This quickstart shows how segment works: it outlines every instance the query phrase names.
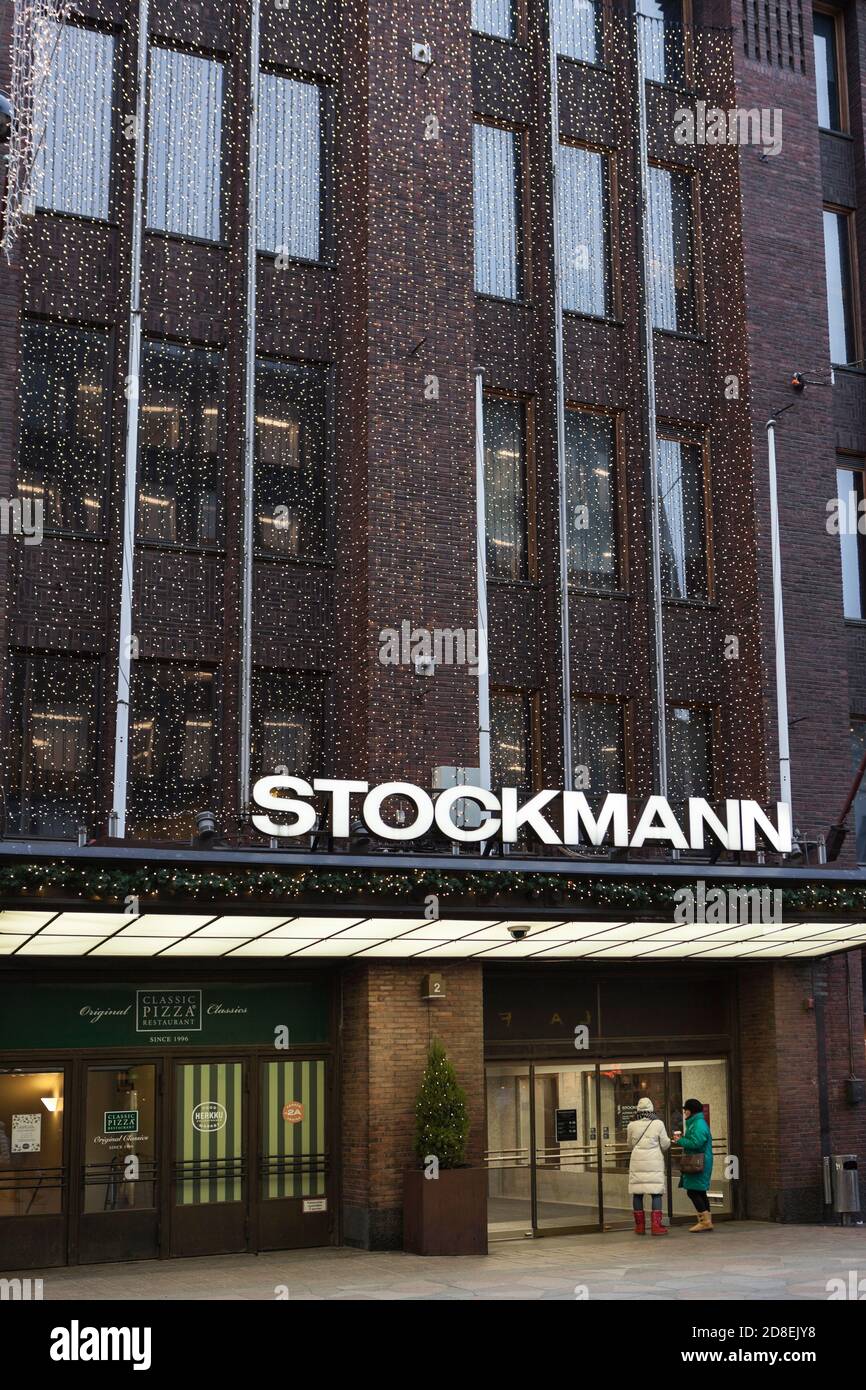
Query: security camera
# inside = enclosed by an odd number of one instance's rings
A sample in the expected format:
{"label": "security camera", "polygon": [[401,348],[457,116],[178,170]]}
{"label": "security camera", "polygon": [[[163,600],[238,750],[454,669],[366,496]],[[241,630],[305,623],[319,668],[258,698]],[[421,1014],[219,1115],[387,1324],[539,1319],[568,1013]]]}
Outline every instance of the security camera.
{"label": "security camera", "polygon": [[508,925],[508,931],[513,940],[517,941],[521,941],[527,937],[531,929],[528,924],[513,923]]}

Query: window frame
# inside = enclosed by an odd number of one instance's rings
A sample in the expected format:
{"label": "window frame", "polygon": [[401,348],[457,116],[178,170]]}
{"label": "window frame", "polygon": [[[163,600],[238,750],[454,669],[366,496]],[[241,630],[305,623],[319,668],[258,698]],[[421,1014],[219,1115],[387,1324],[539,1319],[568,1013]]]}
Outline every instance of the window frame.
{"label": "window frame", "polygon": [[[538,554],[536,514],[537,486],[535,439],[535,399],[532,395],[499,388],[483,387],[482,405],[487,398],[508,401],[523,406],[524,434],[524,477],[526,518],[524,537],[526,549],[526,572],[523,578],[500,578],[487,574],[487,584],[516,585],[536,584],[538,577]],[[485,426],[485,448],[487,439]],[[486,539],[486,521],[485,517],[485,543]]]}
{"label": "window frame", "polygon": [[476,36],[499,43],[512,44],[525,44],[528,36],[528,8],[529,0],[510,0],[511,24],[512,32],[511,36],[504,36],[477,29],[472,26],[470,8],[470,36]]}
{"label": "window frame", "polygon": [[[515,227],[516,292],[514,299],[480,291],[475,288],[473,275],[473,292],[476,300],[509,305],[525,305],[531,303],[532,289],[532,271],[530,245],[531,239],[527,230],[531,225],[531,210],[528,171],[528,148],[529,132],[527,126],[490,116],[476,114],[472,115],[473,135],[474,141],[474,126],[479,125],[506,131],[513,135],[515,155],[515,178],[514,201],[516,222]],[[473,262],[474,258],[474,205],[473,201]],[[473,165],[473,196],[474,192],[474,169]]]}
{"label": "window frame", "polygon": [[[603,159],[603,195],[605,206],[607,231],[605,239],[606,305],[604,314],[598,315],[582,309],[568,309],[563,306],[563,314],[573,318],[608,323],[620,323],[622,319],[622,285],[619,228],[619,213],[620,205],[617,158],[617,151],[609,149],[590,141],[568,137],[559,141],[560,147],[582,149]],[[553,215],[559,217],[558,203]],[[558,236],[562,230],[557,227]]]}
{"label": "window frame", "polygon": [[[494,695],[515,695],[523,698],[524,706],[525,736],[527,740],[529,784],[528,790],[534,792],[542,786],[541,767],[541,738],[540,693],[536,690],[504,682],[491,682],[489,693],[491,700]],[[492,718],[490,732],[492,738]]]}
{"label": "window frame", "polygon": [[[828,213],[845,219],[847,234],[847,258],[851,305],[851,322],[855,357],[852,363],[837,363],[833,361],[832,344],[829,340],[829,298],[827,303],[828,343],[830,366],[842,370],[858,370],[864,367],[863,333],[860,304],[860,290],[857,251],[857,234],[856,213],[854,209],[836,204],[822,202],[822,235],[823,233],[823,214]],[[827,276],[826,253],[825,255],[825,285]]]}
{"label": "window frame", "polygon": [[[207,247],[227,247],[229,243],[228,234],[228,221],[231,187],[231,141],[227,136],[227,118],[231,113],[237,95],[232,64],[227,56],[214,49],[203,47],[174,38],[159,38],[149,34],[147,46],[146,93],[143,137],[145,141],[142,206],[143,233],[148,236],[162,237],[186,244]],[[150,181],[150,144],[151,54],[154,49],[160,49],[217,64],[222,68],[222,88],[219,161],[220,185],[218,204],[219,233],[216,239],[154,227],[148,224],[147,212]]]}
{"label": "window frame", "polygon": [[665,700],[665,716],[667,743],[666,753],[668,764],[670,760],[670,732],[673,710],[679,708],[706,713],[710,744],[709,770],[711,787],[703,793],[694,793],[690,795],[703,795],[710,804],[721,800],[722,770],[719,765],[718,752],[721,745],[721,706],[713,701],[671,697],[668,693]]}
{"label": "window frame", "polygon": [[[309,368],[319,370],[324,380],[325,407],[323,425],[325,454],[324,479],[325,514],[323,532],[325,540],[325,553],[318,556],[294,556],[265,549],[257,543],[255,523],[253,551],[256,563],[263,562],[330,568],[336,566],[337,548],[337,510],[338,498],[337,481],[335,364],[261,352],[255,354],[255,366],[262,363],[268,366]],[[253,506],[255,502],[255,461],[254,457],[254,489]]]}
{"label": "window frame", "polygon": [[[319,152],[320,168],[319,191],[319,259],[290,255],[286,258],[293,265],[329,268],[333,266],[336,252],[335,237],[335,197],[334,188],[336,109],[333,85],[315,74],[286,67],[272,61],[261,61],[259,67],[259,79],[266,75],[304,83],[317,88],[319,95]],[[278,252],[257,246],[255,254],[266,262],[275,262]]]}
{"label": "window frame", "polygon": [[[832,126],[822,126],[818,121],[818,130],[833,135],[850,135],[850,122],[849,99],[846,64],[847,58],[845,36],[844,15],[842,11],[828,4],[817,2],[812,5],[812,10],[828,17],[833,21],[834,33],[834,45],[838,86],[839,129],[835,130]],[[817,73],[815,59],[815,39],[813,22],[813,72],[817,94]]]}
{"label": "window frame", "polygon": [[706,335],[705,290],[703,276],[703,243],[701,221],[700,171],[695,168],[680,166],[662,161],[650,160],[650,167],[663,171],[672,177],[680,177],[686,180],[689,190],[688,206],[691,225],[691,273],[693,289],[693,328],[664,328],[653,325],[652,333],[661,333],[688,341],[703,340]]}
{"label": "window frame", "polygon": [[[706,607],[716,602],[713,529],[711,462],[709,437],[705,432],[683,425],[663,420],[658,422],[656,433],[656,443],[661,440],[697,448],[700,453],[702,476],[702,487],[703,519],[705,546],[706,596],[678,598],[671,596],[662,596],[662,604],[670,604]],[[658,471],[658,459],[654,464]]]}
{"label": "window frame", "polygon": [[[866,624],[866,536],[857,529],[855,535],[857,546],[859,593],[861,614],[858,618],[845,614],[845,599],[840,535],[840,585],[842,592],[842,618],[845,623],[857,626]],[[860,475],[862,480],[863,498],[866,499],[866,456],[842,450],[836,450],[836,473],[847,472]],[[862,516],[866,517],[866,507]]]}
{"label": "window frame", "polygon": [[[167,669],[173,672],[208,672],[211,676],[213,697],[212,701],[213,717],[211,740],[211,794],[214,801],[219,802],[222,793],[225,764],[223,752],[224,699],[223,667],[221,661],[208,659],[188,659],[178,660],[149,653],[133,663],[133,678],[130,684],[129,703],[130,727],[136,716],[136,677],[142,669],[158,670]],[[141,779],[137,786],[132,774],[133,735],[130,731],[129,744],[129,769],[127,775],[127,797],[130,808],[131,831],[130,838],[141,842],[141,834],[135,825],[137,810],[134,806],[134,794],[146,779]],[[163,828],[155,836],[147,835],[144,840],[171,841],[173,828]],[[160,814],[169,825],[181,816],[180,812],[163,809]],[[151,819],[158,821],[159,817],[151,813]],[[181,737],[181,729],[178,725],[178,742]],[[199,806],[197,810],[216,809]]]}
{"label": "window frame", "polygon": [[[572,688],[570,718],[572,730],[572,765],[574,764],[576,750],[574,746],[574,706],[576,701],[604,703],[613,706],[619,712],[621,761],[623,778],[623,793],[630,798],[635,784],[634,747],[634,718],[633,701],[631,697],[608,691],[600,691],[594,688],[587,689],[581,688],[576,689]],[[604,788],[604,794],[615,789]],[[590,787],[590,797],[595,794]]]}
{"label": "window frame", "polygon": [[578,402],[566,399],[565,405],[566,415],[570,411],[605,418],[613,424],[614,464],[614,482],[613,495],[614,507],[613,530],[616,548],[615,565],[615,583],[609,588],[591,587],[568,580],[568,592],[583,596],[615,598],[627,594],[629,579],[629,556],[627,514],[627,497],[625,459],[625,414],[623,410]]}
{"label": "window frame", "polygon": [[[556,56],[557,62],[561,60],[589,70],[610,70],[611,64],[610,50],[611,34],[611,0],[594,0],[596,7],[597,58],[594,62],[562,53],[557,52]],[[548,25],[550,29],[550,9],[548,8]]]}
{"label": "window frame", "polygon": [[682,39],[682,82],[674,83],[668,80],[660,82],[653,78],[647,77],[646,81],[658,87],[674,92],[692,93],[695,89],[694,19],[692,0],[680,0]]}

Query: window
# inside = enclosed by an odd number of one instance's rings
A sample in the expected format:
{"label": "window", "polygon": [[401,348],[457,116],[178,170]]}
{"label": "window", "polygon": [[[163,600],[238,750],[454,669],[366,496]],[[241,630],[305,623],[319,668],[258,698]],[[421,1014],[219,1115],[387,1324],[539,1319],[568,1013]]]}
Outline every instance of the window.
{"label": "window", "polygon": [[565,414],[566,523],[567,530],[569,582],[582,587],[605,590],[616,588],[618,583],[616,533],[616,427],[612,417],[569,408]]}
{"label": "window", "polygon": [[[853,809],[856,843],[856,856],[858,864],[866,864],[866,777],[865,775],[856,794]],[[850,732],[851,748],[851,764],[852,780],[858,771],[866,750],[866,720],[852,715]]]}
{"label": "window", "polygon": [[680,87],[686,80],[684,32],[682,0],[637,0],[636,7],[644,72],[647,80]]}
{"label": "window", "polygon": [[610,280],[608,164],[604,155],[580,147],[561,144],[559,152],[558,189],[559,247],[562,302],[563,309],[604,318],[610,310]]}
{"label": "window", "polygon": [[531,696],[519,691],[490,688],[490,740],[491,784],[493,788],[509,786],[530,790],[532,786],[532,719]]}
{"label": "window", "polygon": [[485,395],[484,404],[484,434],[487,577],[492,580],[521,580],[527,577],[526,460],[525,454],[526,412],[523,402]]}
{"label": "window", "polygon": [[260,669],[254,672],[252,695],[252,744],[251,761],[253,778],[271,774],[278,768],[286,769],[287,774],[307,779],[322,773],[324,677],[311,673],[301,674]]}
{"label": "window", "polygon": [[858,358],[857,339],[857,322],[854,303],[852,249],[852,214],[824,208],[823,216],[831,363],[841,366],[855,364]]}
{"label": "window", "polygon": [[151,48],[148,112],[147,220],[150,229],[206,240],[219,240],[221,232],[221,167],[223,83],[223,65],[219,62],[160,47]]}
{"label": "window", "polygon": [[476,122],[474,126],[473,160],[475,289],[477,293],[505,299],[516,299],[520,291],[518,155],[518,138],[516,132]]}
{"label": "window", "polygon": [[471,28],[477,32],[505,39],[511,39],[515,37],[514,25],[513,0],[471,0]]}
{"label": "window", "polygon": [[39,207],[99,219],[108,218],[111,149],[114,41],[111,36],[76,26],[45,21],[57,44],[46,81],[44,139],[39,143],[34,166],[34,186]]}
{"label": "window", "polygon": [[671,801],[684,801],[691,797],[713,797],[712,746],[712,715],[710,710],[685,706],[671,705],[667,712],[668,795]]}
{"label": "window", "polygon": [[656,329],[684,332],[695,332],[697,328],[692,190],[692,178],[688,175],[651,166],[649,172],[648,207],[647,211],[651,266],[649,291],[653,325]]}
{"label": "window", "polygon": [[104,434],[106,416],[105,387],[108,342],[105,334],[58,324],[26,321],[22,327],[21,366],[21,431],[18,484],[22,500],[22,520],[27,521],[26,507],[32,503],[34,522],[41,503],[43,529],[91,534],[100,532],[107,461]]}
{"label": "window", "polygon": [[866,538],[859,532],[859,523],[866,510],[864,482],[864,462],[852,460],[837,467],[837,494],[840,504],[838,523],[840,539],[844,618],[862,620],[866,615]]}
{"label": "window", "polygon": [[705,483],[702,450],[700,445],[659,437],[657,447],[662,592],[666,599],[707,600],[709,593],[706,535]]}
{"label": "window", "polygon": [[841,133],[845,128],[840,76],[843,66],[840,60],[843,54],[840,15],[817,9],[814,13],[814,49],[817,104],[819,127]]}
{"label": "window", "polygon": [[222,386],[222,360],[216,352],[151,342],[143,345],[141,375],[137,539],[144,541],[203,546],[216,544],[219,533],[220,488],[218,464]]}
{"label": "window", "polygon": [[326,429],[327,369],[319,366],[259,361],[256,367],[255,482],[256,544],[274,554],[302,558],[322,558],[327,550]]}
{"label": "window", "polygon": [[95,662],[73,657],[11,653],[9,723],[11,783],[7,803],[6,831],[17,834],[72,838],[81,823],[92,828],[95,814],[95,782],[98,708],[97,703],[98,669]]}
{"label": "window", "polygon": [[213,808],[217,787],[215,769],[215,676],[212,671],[177,665],[135,662],[133,666],[129,780],[129,821],[135,835],[142,836],[185,838],[193,832],[195,814]]}
{"label": "window", "polygon": [[592,64],[602,62],[603,52],[603,13],[602,0],[550,0],[550,15],[555,51],[558,55]]}
{"label": "window", "polygon": [[263,72],[259,84],[259,114],[257,232],[259,249],[313,261],[320,259],[322,162],[321,145],[321,90],[317,85]]}
{"label": "window", "polygon": [[622,707],[612,698],[579,695],[572,698],[572,760],[574,788],[587,792],[591,800],[611,792],[626,792]]}

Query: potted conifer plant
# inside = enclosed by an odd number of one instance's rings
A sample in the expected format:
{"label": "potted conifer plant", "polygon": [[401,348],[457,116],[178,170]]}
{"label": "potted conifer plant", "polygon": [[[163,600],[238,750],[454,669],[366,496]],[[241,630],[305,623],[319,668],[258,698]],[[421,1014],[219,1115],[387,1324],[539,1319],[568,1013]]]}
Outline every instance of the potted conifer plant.
{"label": "potted conifer plant", "polygon": [[465,1162],[469,1123],[467,1099],[441,1043],[432,1040],[416,1105],[416,1128],[414,1146],[418,1166],[406,1172],[404,1186],[404,1250],[425,1255],[487,1254],[487,1171],[472,1167]]}

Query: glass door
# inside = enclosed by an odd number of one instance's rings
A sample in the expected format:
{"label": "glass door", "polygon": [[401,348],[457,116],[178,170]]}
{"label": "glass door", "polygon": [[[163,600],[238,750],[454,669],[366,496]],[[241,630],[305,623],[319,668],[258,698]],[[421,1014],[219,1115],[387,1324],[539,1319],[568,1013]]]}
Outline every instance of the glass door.
{"label": "glass door", "polygon": [[85,1116],[81,1170],[81,1207],[79,1219],[78,1260],[83,1263],[157,1257],[159,1245],[158,1206],[158,1069],[154,1063],[115,1064],[87,1066],[85,1086]]}
{"label": "glass door", "polygon": [[248,1233],[246,1168],[246,1089],[245,1064],[241,1059],[176,1063],[174,1074],[174,1109],[171,1230],[171,1254],[190,1255],[236,1252],[247,1249]]}
{"label": "glass door", "polygon": [[595,1065],[580,1066],[543,1065],[533,1067],[535,1114],[534,1133],[536,1230],[572,1230],[582,1227],[599,1228],[598,1102]]}
{"label": "glass door", "polygon": [[324,1245],[329,1242],[333,1219],[329,1178],[328,1073],[324,1058],[259,1062],[259,1158],[258,1249],[283,1249]]}
{"label": "glass door", "polygon": [[627,1140],[627,1126],[637,1115],[637,1104],[645,1095],[652,1101],[655,1112],[664,1120],[666,1114],[664,1061],[628,1061],[600,1063],[600,1110],[602,1137],[602,1174],[605,1229],[618,1229],[632,1225],[632,1200],[628,1190],[630,1151]]}
{"label": "glass door", "polygon": [[488,1170],[488,1228],[491,1237],[532,1234],[531,1116],[529,1067],[521,1064],[493,1063],[486,1068],[487,1149],[485,1157]]}
{"label": "glass door", "polygon": [[0,1268],[9,1270],[49,1267],[66,1263],[66,1204],[67,1188],[64,1152],[64,1070],[25,1067],[0,1069]]}
{"label": "glass door", "polygon": [[[669,1067],[670,1117],[671,1131],[683,1129],[682,1105],[684,1100],[691,1098],[700,1100],[712,1135],[713,1169],[708,1195],[712,1214],[730,1215],[733,1211],[731,1178],[726,1171],[726,1158],[729,1152],[729,1101],[726,1062],[722,1059],[691,1061],[670,1061]],[[684,1189],[679,1188],[678,1164],[673,1162],[672,1218],[694,1217],[694,1209]]]}

